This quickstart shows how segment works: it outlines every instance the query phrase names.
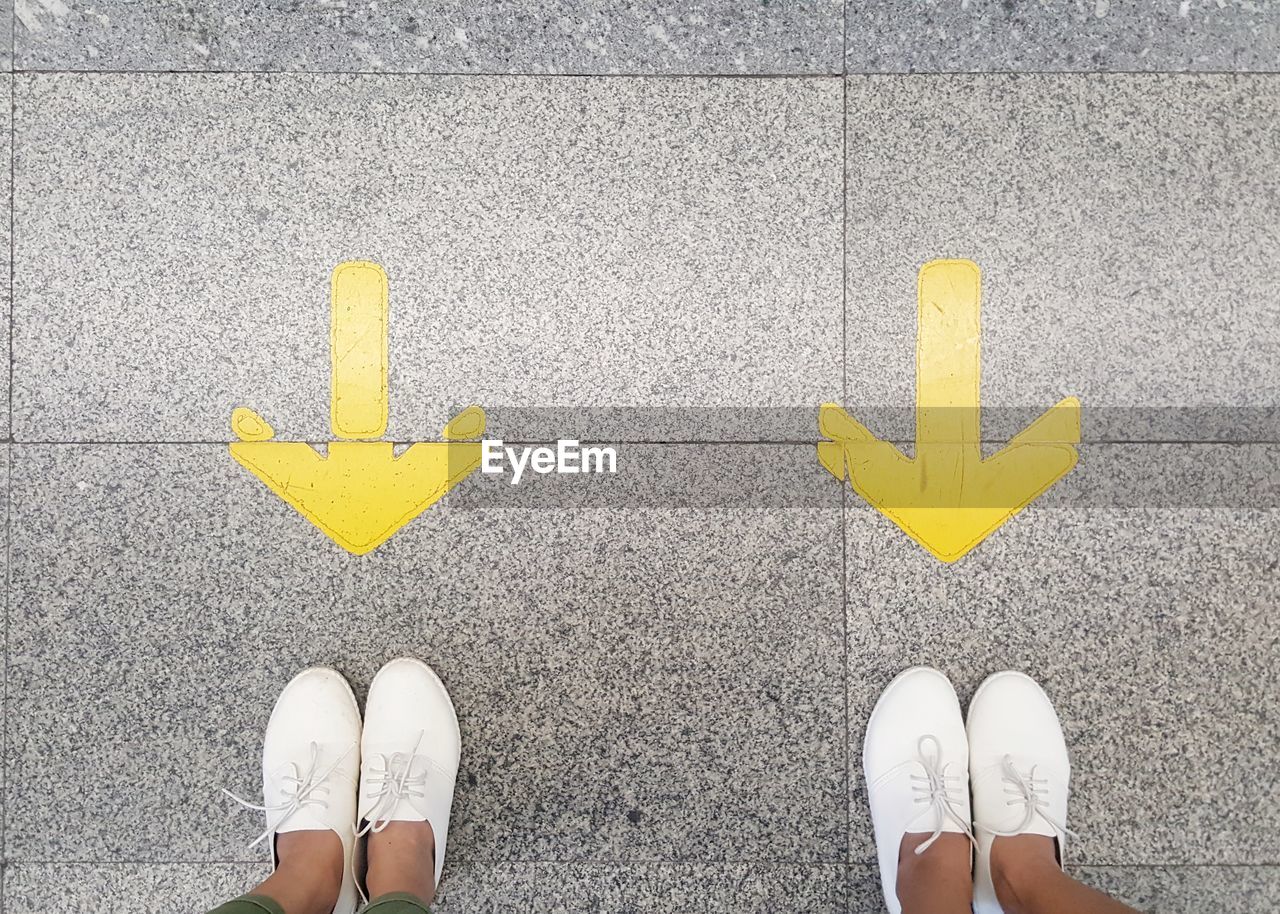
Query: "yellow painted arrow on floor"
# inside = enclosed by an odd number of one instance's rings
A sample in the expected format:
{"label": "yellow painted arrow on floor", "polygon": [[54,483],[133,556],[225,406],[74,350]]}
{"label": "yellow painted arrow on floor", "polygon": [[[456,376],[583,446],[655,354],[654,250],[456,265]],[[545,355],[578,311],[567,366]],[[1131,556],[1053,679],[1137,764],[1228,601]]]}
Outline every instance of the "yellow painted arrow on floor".
{"label": "yellow painted arrow on floor", "polygon": [[257,413],[241,406],[232,412],[232,429],[240,440],[230,445],[231,456],[295,509],[345,549],[358,555],[372,551],[478,467],[482,445],[476,440],[485,430],[485,415],[479,407],[469,407],[447,424],[442,435],[449,441],[414,443],[397,458],[391,442],[367,440],[385,434],[388,414],[388,280],[378,264],[354,261],[338,265],[331,277],[331,431],[339,440],[328,443],[326,456],[306,442],[272,440],[274,429]]}
{"label": "yellow painted arrow on floor", "polygon": [[1074,397],[1065,398],[1029,425],[996,454],[984,460],[981,454],[980,384],[980,271],[975,263],[963,260],[937,260],[924,265],[919,273],[915,458],[908,458],[891,444],[879,439],[835,403],[821,406],[818,427],[828,440],[818,443],[818,458],[831,473],[843,481],[846,469],[853,489],[938,559],[948,563],[957,561],[1076,466],[1080,429],[1080,402]]}

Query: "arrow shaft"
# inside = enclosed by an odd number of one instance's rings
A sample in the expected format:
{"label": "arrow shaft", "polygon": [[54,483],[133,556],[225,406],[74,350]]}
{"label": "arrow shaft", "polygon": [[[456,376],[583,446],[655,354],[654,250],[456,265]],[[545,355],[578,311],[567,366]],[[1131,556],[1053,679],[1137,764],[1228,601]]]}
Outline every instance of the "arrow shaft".
{"label": "arrow shaft", "polygon": [[346,439],[375,438],[385,433],[388,415],[388,286],[386,274],[377,264],[353,261],[340,264],[333,272],[331,282],[331,428],[336,437]]}
{"label": "arrow shaft", "polygon": [[918,454],[940,445],[980,453],[980,275],[977,265],[969,261],[934,261],[921,268],[918,281],[917,379],[916,402],[916,441]]}

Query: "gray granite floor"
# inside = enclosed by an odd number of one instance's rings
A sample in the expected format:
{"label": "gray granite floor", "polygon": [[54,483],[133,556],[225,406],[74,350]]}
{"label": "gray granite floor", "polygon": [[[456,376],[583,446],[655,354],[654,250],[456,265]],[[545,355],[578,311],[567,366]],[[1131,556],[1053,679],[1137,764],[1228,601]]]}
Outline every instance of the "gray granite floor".
{"label": "gray granite floor", "polygon": [[[0,175],[2,341],[11,369],[0,373],[5,583],[1,912],[200,912],[260,879],[266,863],[246,846],[261,826],[219,791],[255,791],[261,732],[278,689],[303,665],[332,664],[362,693],[382,661],[407,653],[434,664],[457,702],[465,747],[439,911],[871,914],[882,909],[859,759],[864,723],[878,693],[900,668],[927,661],[950,673],[964,699],[988,673],[1011,666],[1038,675],[1060,710],[1074,760],[1069,871],[1147,912],[1254,914],[1280,909],[1280,696],[1274,683],[1280,639],[1280,4],[1239,0],[856,3],[839,0],[498,2],[16,0],[0,9]],[[583,437],[618,447],[615,477],[472,477],[369,556],[347,555],[234,464],[227,451],[232,407],[253,406],[287,439],[328,440],[327,280],[339,260],[378,260],[391,275],[390,440],[431,439],[460,407],[479,402],[506,439]],[[817,464],[816,406],[832,399],[911,450],[917,267],[937,257],[971,257],[983,267],[983,433],[991,449],[1064,395],[1085,403],[1080,466],[955,566],[938,564]]]}

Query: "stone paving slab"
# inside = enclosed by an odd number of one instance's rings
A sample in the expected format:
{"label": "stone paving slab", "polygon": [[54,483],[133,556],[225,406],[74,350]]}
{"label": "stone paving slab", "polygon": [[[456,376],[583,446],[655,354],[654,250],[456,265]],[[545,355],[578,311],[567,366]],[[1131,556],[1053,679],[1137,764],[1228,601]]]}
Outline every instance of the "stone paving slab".
{"label": "stone paving slab", "polygon": [[[745,864],[656,864],[621,867],[595,864],[547,864],[447,865],[442,889],[432,910],[442,914],[500,914],[512,911],[564,914],[658,910],[675,914],[764,914],[778,910],[832,914],[845,910],[845,868],[839,865],[794,867]],[[50,885],[57,885],[66,910],[126,910],[140,914],[200,911],[243,891],[266,873],[263,865],[224,864],[127,864],[89,865],[77,879],[71,867],[55,864],[24,864],[11,868],[4,887],[6,912],[48,911]]]}
{"label": "stone paving slab", "polygon": [[[458,862],[504,860],[841,862],[845,852],[845,747],[839,499],[798,508],[603,506],[583,509],[467,507],[462,487],[365,558],[349,556],[294,514],[215,445],[16,446],[8,730],[9,860],[240,860],[259,823],[220,795],[220,787],[252,794],[258,781],[261,736],[275,695],[305,665],[333,664],[362,691],[383,661],[407,653],[435,664],[459,708],[465,748],[449,850]],[[765,487],[803,476],[826,485],[808,447],[725,448],[755,454]],[[651,448],[632,450],[637,465],[682,458]]]}
{"label": "stone paving slab", "polygon": [[986,75],[975,76],[852,77],[848,81],[848,264],[847,397],[884,436],[911,438],[915,383],[916,277],[921,264],[939,258],[973,259],[983,271],[982,391],[986,438],[1004,440],[1067,394],[1082,399],[1084,436],[1091,440],[1207,440],[1280,441],[1280,278],[1274,253],[1280,245],[1280,133],[1280,80],[1268,76]]}
{"label": "stone paving slab", "polygon": [[0,70],[11,71],[13,63],[14,11],[12,2],[0,6]]}
{"label": "stone paving slab", "polygon": [[1078,0],[1033,4],[977,0],[905,4],[884,0],[842,4],[842,0],[732,4],[725,0],[639,4],[616,0],[573,3],[548,0],[514,9],[497,3],[419,2],[389,7],[370,2],[296,3],[220,0],[194,7],[106,0],[91,7],[18,0],[13,44],[19,69],[63,70],[310,71],[389,71],[433,73],[780,74],[887,72],[1061,71],[1099,72],[1280,71],[1280,14],[1266,2],[1147,2],[1143,0]]}
{"label": "stone paving slab", "polygon": [[1100,890],[1110,893],[1142,911],[1159,912],[1163,914],[1201,914],[1206,911],[1220,911],[1226,914],[1266,914],[1280,906],[1280,866],[1207,866],[1071,867],[1073,875]]}
{"label": "stone paving slab", "polygon": [[[1280,531],[1276,494],[1280,471],[1280,447],[1089,445],[1071,475],[958,563],[944,567],[856,497],[850,497],[847,518],[852,862],[875,860],[859,760],[866,721],[878,695],[898,671],[917,664],[935,665],[953,679],[964,703],[988,674],[1014,668],[1036,676],[1056,704],[1074,760],[1069,824],[1081,836],[1066,847],[1068,863],[1094,865],[1269,864],[1280,856],[1280,839],[1270,826],[1280,783],[1266,775],[1280,760],[1280,699],[1268,684],[1280,639],[1280,581],[1275,573]],[[1254,467],[1254,480],[1205,500],[1196,492],[1231,462]],[[1149,504],[1112,498],[1127,488],[1152,489],[1143,479],[1162,475],[1164,493],[1187,492],[1182,504],[1166,497]],[[1255,508],[1248,503],[1259,479],[1269,480],[1270,500]]]}
{"label": "stone paving slab", "polygon": [[[0,321],[0,353],[5,361],[0,364],[0,369],[10,361],[11,355],[9,310],[11,305],[11,272],[10,265],[11,243],[12,189],[11,174],[8,168],[12,150],[12,106],[4,104],[4,100],[11,97],[13,86],[13,77],[6,73],[0,75],[0,257],[0,313],[6,318]],[[9,438],[11,420],[9,407],[10,379],[8,370],[0,370],[0,438]]]}
{"label": "stone paving slab", "polygon": [[[593,437],[571,408],[671,409],[665,440],[814,438],[816,404],[839,396],[841,368],[841,87],[838,80],[646,80],[85,74],[18,77],[15,427],[20,441],[228,440],[231,408],[252,405],[287,439],[329,439],[328,283],[331,270],[345,259],[375,259],[390,275],[391,438],[434,439],[455,411],[474,402],[494,411],[493,430],[510,437]],[[794,407],[772,426],[745,422],[733,413],[768,407]],[[570,407],[558,416],[501,422],[502,412],[523,407]],[[642,416],[593,434],[648,438],[651,424]]]}
{"label": "stone paving slab", "polygon": [[1280,10],[1274,3],[1225,0],[1058,0],[1020,3],[1013,0],[923,0],[907,4],[890,0],[849,0],[846,7],[847,25],[846,67],[848,72],[1080,71],[1085,72],[1146,71],[1280,71]]}
{"label": "stone paving slab", "polygon": [[[555,914],[622,914],[646,909],[682,914],[762,914],[781,910],[796,914],[882,914],[878,877],[872,867],[663,864],[621,867],[596,864],[505,864],[448,866],[436,910],[441,914],[501,914],[513,910]],[[46,914],[53,885],[66,910],[126,910],[140,914],[171,914],[174,910],[200,912],[246,889],[265,875],[266,865],[241,863],[171,864],[95,864],[21,863],[5,869],[4,909],[12,914]],[[1165,914],[1201,914],[1208,909],[1228,914],[1269,914],[1280,901],[1280,871],[1274,866],[1250,867],[1073,867],[1073,875],[1143,910]]]}
{"label": "stone paving slab", "polygon": [[158,0],[100,0],[91,7],[17,0],[16,58],[20,69],[243,71],[391,71],[437,73],[732,74],[839,73],[842,65],[843,0],[815,0],[744,4],[723,0],[641,3],[630,0],[540,0],[513,5],[494,0],[425,0],[387,5],[368,0],[296,3],[285,0],[213,0],[185,7]]}
{"label": "stone paving slab", "polygon": [[[0,523],[4,524],[0,532],[0,580],[5,581],[4,610],[7,618],[9,607],[8,582],[9,578],[9,495],[10,444],[0,442],[0,478],[4,485],[3,495],[0,499]],[[0,648],[4,651],[0,658],[0,675],[6,676],[4,696],[7,700],[7,684],[8,631],[7,621],[0,633]],[[5,785],[7,781],[7,770],[0,770],[0,823],[7,809],[5,801]],[[0,702],[0,727],[4,726],[7,719],[7,701]],[[0,831],[0,849],[7,848],[4,835]],[[0,910],[4,906],[0,903]]]}

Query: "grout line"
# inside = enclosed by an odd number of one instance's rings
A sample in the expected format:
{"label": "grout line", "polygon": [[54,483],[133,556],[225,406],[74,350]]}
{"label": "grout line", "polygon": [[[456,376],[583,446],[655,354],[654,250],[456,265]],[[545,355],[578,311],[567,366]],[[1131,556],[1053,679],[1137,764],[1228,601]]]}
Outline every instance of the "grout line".
{"label": "grout line", "polygon": [[[840,600],[843,668],[841,706],[843,710],[842,740],[844,751],[844,789],[841,799],[845,812],[843,855],[847,873],[852,864],[852,847],[853,829],[852,794],[853,786],[849,696],[850,674],[848,601],[848,553],[847,528],[848,485],[841,479],[840,484],[841,499],[838,521],[840,528],[841,558],[841,596]],[[848,370],[849,358],[848,318],[849,314],[848,289],[848,173],[849,167],[848,144],[848,22],[849,0],[842,1],[841,81],[841,222],[841,406],[849,402]],[[852,910],[853,900],[846,885],[845,909]]]}
{"label": "grout line", "polygon": [[[4,547],[5,565],[4,582],[5,586],[4,605],[2,664],[3,683],[0,687],[0,861],[7,861],[7,849],[10,784],[10,773],[8,765],[8,737],[10,718],[9,688],[10,674],[10,623],[12,595],[12,557],[11,553],[13,504],[12,491],[12,465],[14,457],[10,447],[6,446],[4,450]],[[0,887],[0,914],[3,914],[3,891]]]}
{"label": "grout line", "polygon": [[844,75],[852,77],[875,78],[887,77],[908,78],[997,77],[1055,78],[1064,76],[1079,77],[1099,77],[1104,78],[1113,76],[1165,78],[1173,77],[1246,76],[1280,77],[1280,70],[1180,70],[1172,71],[1150,70],[993,70],[905,71],[845,71]]}
{"label": "grout line", "polygon": [[3,683],[0,687],[0,779],[0,883],[0,914],[4,911],[4,883],[8,871],[7,849],[10,785],[9,780],[10,774],[8,765],[9,689],[10,622],[12,585],[12,558],[11,554],[13,505],[12,492],[12,467],[13,455],[7,446],[5,450],[4,484],[5,580],[2,664]]}
{"label": "grout line", "polygon": [[842,704],[844,711],[843,739],[845,755],[845,787],[843,799],[846,816],[844,851],[846,865],[852,865],[853,810],[852,803],[854,777],[851,766],[854,756],[851,745],[849,694],[850,690],[849,617],[848,596],[848,550],[847,529],[848,485],[842,480],[840,484],[841,494],[841,508],[839,514],[841,549],[841,600],[844,668]]}
{"label": "grout line", "polygon": [[[462,867],[539,866],[632,868],[669,866],[678,867],[720,866],[727,867],[745,866],[766,869],[789,868],[820,869],[844,869],[850,865],[839,861],[799,860],[782,860],[765,863],[754,863],[750,857],[733,859],[705,859],[699,858],[620,860],[598,859],[533,859],[451,860],[450,868]],[[216,859],[164,860],[136,859],[58,859],[25,859],[8,861],[7,865],[13,867],[61,865],[76,866],[193,866],[212,865],[269,866],[270,860]],[[871,868],[877,865],[873,862],[851,864]]]}
{"label": "grout line", "polygon": [[[7,850],[10,784],[8,761],[10,629],[12,582],[12,558],[11,554],[13,502],[12,493],[12,463],[14,456],[12,445],[4,445],[4,529],[5,581],[2,661],[3,682],[0,686],[0,861],[6,861],[6,865],[0,873],[0,914],[4,912],[4,883],[7,879]],[[8,283],[9,297],[7,318],[8,324],[8,386],[6,407],[8,420],[8,435],[12,436],[13,424],[14,335],[13,330],[14,301],[15,197],[16,116],[16,76],[10,73],[9,112],[10,116],[9,135],[9,256]],[[11,61],[14,48],[14,32],[11,31]]]}
{"label": "grout line", "polygon": [[[814,446],[824,439],[623,439],[607,436],[578,436],[577,440],[585,444],[643,446],[695,447],[704,446]],[[35,439],[18,441],[11,439],[0,439],[0,444],[18,448],[33,446],[48,447],[55,446],[108,447],[131,446],[208,446],[225,447],[238,442],[226,440],[200,439],[128,440],[121,439],[79,440]],[[1280,439],[1090,439],[1079,442],[1077,447],[1109,446],[1197,446],[1212,447],[1235,446],[1280,446]],[[503,444],[525,446],[546,445],[559,439],[553,438],[502,438]],[[332,443],[332,439],[283,439],[272,439],[281,443],[304,443],[319,447]],[[415,439],[403,440],[375,439],[400,446],[429,442],[440,443],[438,439]],[[915,440],[908,438],[877,439],[897,446],[912,447]],[[978,443],[985,445],[1006,445],[1009,439],[981,438]]]}
{"label": "grout line", "polygon": [[848,371],[849,356],[848,341],[848,223],[849,219],[848,206],[848,123],[849,119],[848,102],[848,79],[842,79],[841,87],[842,103],[842,114],[841,211],[842,215],[841,238],[841,293],[842,311],[841,317],[842,335],[842,362],[841,366],[842,384],[842,405],[849,403]]}
{"label": "grout line", "polygon": [[8,285],[8,307],[7,312],[9,352],[7,353],[8,386],[6,407],[8,419],[8,436],[12,439],[14,425],[13,394],[15,373],[14,368],[16,346],[14,338],[14,266],[16,246],[15,186],[16,168],[16,76],[11,75],[9,81],[10,85],[9,102],[10,111],[9,142],[10,147],[8,167],[10,183],[9,194],[9,236],[8,253],[9,265],[7,281]]}
{"label": "grout line", "polygon": [[[589,859],[523,859],[459,860],[450,865],[460,867],[513,867],[530,866],[630,868],[651,867],[757,867],[763,869],[862,869],[876,871],[878,866],[875,860],[862,860],[846,863],[835,861],[801,861],[783,860],[766,863],[754,863],[749,858],[731,859],[675,859],[613,860]],[[241,866],[269,866],[269,860],[217,859],[187,859],[181,860],[56,858],[52,859],[23,859],[4,861],[4,868],[18,868],[36,866],[196,866],[218,865]],[[1175,862],[1143,863],[1113,863],[1067,862],[1067,870],[1106,869],[1168,870],[1173,869],[1267,869],[1280,867],[1280,862],[1265,861],[1242,863],[1197,863]]]}
{"label": "grout line", "polygon": [[[694,439],[686,440],[664,439],[620,439],[608,436],[590,437],[577,437],[581,443],[596,445],[679,446],[721,446],[738,445],[761,446],[815,446],[821,439]],[[42,446],[82,446],[87,447],[104,446],[203,446],[226,447],[238,441],[205,440],[46,440],[0,441],[13,447]],[[557,438],[535,438],[527,439],[501,438],[505,445],[534,446],[554,443]],[[368,443],[390,443],[399,447],[418,443],[443,443],[436,439],[422,439],[402,440],[374,439]],[[318,447],[333,443],[332,439],[315,440],[303,439],[270,439],[276,443],[303,443]]]}
{"label": "grout line", "polygon": [[840,72],[842,76],[848,75],[848,21],[849,17],[848,13],[851,0],[842,0],[842,37],[840,49]]}
{"label": "grout line", "polygon": [[707,72],[673,73],[618,72],[614,73],[582,72],[555,73],[512,71],[450,71],[327,69],[305,70],[215,69],[190,70],[178,69],[111,69],[20,68],[12,72],[33,75],[72,75],[83,76],[106,75],[139,76],[327,76],[377,76],[463,78],[512,78],[565,80],[578,79],[615,79],[693,80],[720,79],[743,80],[835,79],[842,78],[842,72],[802,71],[791,73],[725,73]]}
{"label": "grout line", "polygon": [[15,67],[12,74],[49,75],[198,76],[388,76],[454,78],[591,79],[635,79],[676,80],[693,79],[742,80],[835,79],[847,77],[881,78],[1023,77],[1027,78],[1139,76],[1165,79],[1175,77],[1195,78],[1224,76],[1237,77],[1280,77],[1280,71],[1269,70],[993,70],[907,71],[849,71],[846,67],[836,71],[799,71],[791,73],[741,73],[707,72],[672,73],[623,72],[606,73],[590,72],[461,71],[328,69],[302,70],[229,69],[131,69],[115,68],[81,69],[26,67]]}

